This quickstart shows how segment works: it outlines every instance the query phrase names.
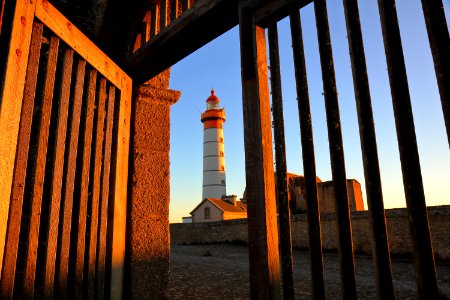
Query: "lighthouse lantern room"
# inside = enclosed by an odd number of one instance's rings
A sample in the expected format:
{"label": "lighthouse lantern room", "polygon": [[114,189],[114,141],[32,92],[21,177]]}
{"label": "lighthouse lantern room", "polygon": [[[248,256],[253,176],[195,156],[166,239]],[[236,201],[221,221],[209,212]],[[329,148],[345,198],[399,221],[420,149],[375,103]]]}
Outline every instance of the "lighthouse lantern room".
{"label": "lighthouse lantern room", "polygon": [[210,95],[206,101],[207,107],[205,112],[201,116],[201,120],[204,125],[203,156],[203,180],[202,199],[209,198],[220,198],[226,194],[226,173],[225,166],[224,145],[223,124],[226,120],[224,108],[219,108],[220,99],[215,94],[214,90],[212,90]]}

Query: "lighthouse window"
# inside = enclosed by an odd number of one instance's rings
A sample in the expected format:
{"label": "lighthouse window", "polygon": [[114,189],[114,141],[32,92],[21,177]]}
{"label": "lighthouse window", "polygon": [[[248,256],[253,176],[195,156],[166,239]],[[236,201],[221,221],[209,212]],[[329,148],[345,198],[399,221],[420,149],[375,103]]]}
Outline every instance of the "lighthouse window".
{"label": "lighthouse window", "polygon": [[225,167],[223,166],[221,166],[221,171],[225,171]]}
{"label": "lighthouse window", "polygon": [[223,157],[224,156],[224,152],[222,151],[220,151],[220,156]]}
{"label": "lighthouse window", "polygon": [[222,180],[222,185],[225,185],[225,180]]}
{"label": "lighthouse window", "polygon": [[223,143],[224,141],[222,137],[220,137],[219,140],[219,142]]}
{"label": "lighthouse window", "polygon": [[205,207],[204,210],[204,217],[205,219],[209,219],[210,217],[210,209],[209,207]]}

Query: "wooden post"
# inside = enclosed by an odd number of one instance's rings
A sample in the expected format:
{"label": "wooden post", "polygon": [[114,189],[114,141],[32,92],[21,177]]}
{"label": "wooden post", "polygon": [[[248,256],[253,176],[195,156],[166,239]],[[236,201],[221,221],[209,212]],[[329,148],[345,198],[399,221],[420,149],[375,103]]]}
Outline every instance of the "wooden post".
{"label": "wooden post", "polygon": [[442,0],[422,0],[422,4],[427,30],[436,73],[437,81],[441,99],[441,100],[449,145],[450,148],[450,65],[450,42],[448,29]]}
{"label": "wooden post", "polygon": [[99,225],[98,237],[99,243],[98,249],[97,272],[97,294],[99,299],[104,299],[105,295],[105,284],[106,262],[107,233],[108,213],[110,189],[111,157],[112,148],[113,130],[115,99],[115,87],[111,85],[109,89],[106,122],[105,140],[102,176],[102,191],[100,208]]}
{"label": "wooden post", "polygon": [[312,279],[312,292],[314,300],[325,299],[325,291],[323,271],[322,237],[321,232],[319,202],[317,189],[315,159],[313,136],[309,97],[307,77],[300,16],[299,9],[294,9],[290,15],[290,21],[294,62],[298,105],[301,135],[303,165],[305,180],[305,195],[307,207],[309,246],[310,264],[310,268]]}
{"label": "wooden post", "polygon": [[171,0],[170,19],[170,23],[172,23],[177,19],[179,6],[178,0]]}
{"label": "wooden post", "polygon": [[151,39],[159,32],[157,27],[160,25],[158,24],[159,18],[159,6],[157,5],[153,5],[152,7],[151,14],[151,18],[150,33],[149,40]]}
{"label": "wooden post", "polygon": [[346,20],[354,86],[359,125],[362,155],[364,168],[367,197],[367,201],[369,208],[370,221],[373,234],[373,255],[376,273],[377,293],[379,299],[394,299],[394,293],[392,280],[390,256],[382,191],[376,139],[371,100],[365,57],[363,41],[359,16],[358,4],[356,0],[344,0],[344,8]]}
{"label": "wooden post", "polygon": [[332,173],[333,182],[336,205],[336,217],[338,229],[339,241],[339,249],[341,269],[341,283],[343,291],[343,298],[348,299],[356,299],[356,289],[354,267],[353,246],[351,230],[351,222],[349,208],[344,154],[338,100],[330,35],[326,5],[326,0],[316,0],[314,4],[320,55],[327,121]]}
{"label": "wooden post", "polygon": [[288,199],[287,174],[284,127],[283,109],[279,53],[278,40],[277,23],[273,22],[268,28],[270,64],[271,85],[272,99],[272,108],[274,131],[276,168],[276,195],[278,211],[280,248],[283,294],[283,299],[294,299],[293,266],[290,209]]}
{"label": "wooden post", "polygon": [[60,40],[58,37],[52,36],[50,40],[48,57],[41,111],[41,118],[39,128],[38,148],[37,150],[36,163],[33,176],[33,195],[31,201],[31,211],[28,238],[25,277],[24,289],[23,294],[25,298],[33,298],[34,293],[37,253],[39,240],[40,220],[43,193],[47,151],[53,98],[54,85],[55,79],[59,45]]}
{"label": "wooden post", "polygon": [[31,41],[29,62],[27,72],[20,123],[16,158],[11,195],[12,202],[11,202],[8,221],[8,228],[6,236],[4,262],[1,279],[1,298],[12,298],[13,294],[15,275],[21,225],[24,193],[31,131],[34,107],[37,79],[42,41],[43,25],[40,23],[34,22]]}
{"label": "wooden post", "polygon": [[89,73],[89,82],[87,91],[88,95],[87,96],[86,113],[84,138],[82,156],[82,164],[81,177],[80,192],[77,234],[76,251],[75,276],[74,295],[75,299],[82,299],[83,295],[83,279],[85,260],[85,244],[86,234],[88,201],[91,157],[91,146],[93,126],[95,100],[97,76],[97,70],[91,69]]}
{"label": "wooden post", "polygon": [[169,24],[167,24],[167,20],[168,2],[170,0],[160,0],[160,23],[159,32],[163,31],[166,26]]}
{"label": "wooden post", "polygon": [[59,102],[56,140],[53,160],[54,164],[52,175],[51,196],[48,218],[47,245],[45,263],[44,293],[47,298],[52,298],[54,290],[55,266],[59,225],[60,210],[61,196],[62,192],[63,170],[65,162],[64,158],[65,150],[67,124],[68,120],[69,102],[71,83],[73,59],[73,50],[66,48],[64,59],[62,80],[61,81],[61,93]]}
{"label": "wooden post", "polygon": [[88,267],[88,282],[87,299],[93,299],[94,295],[96,271],[97,247],[97,238],[99,219],[99,206],[101,190],[101,176],[102,166],[103,146],[104,136],[105,108],[105,104],[107,96],[106,91],[106,79],[102,78],[100,80],[100,86],[98,91],[97,117],[95,147],[93,153],[94,163],[93,170],[94,168],[93,178],[91,204],[91,207],[89,243],[88,254],[89,252]]}
{"label": "wooden post", "polygon": [[246,178],[248,202],[248,220],[250,271],[250,286],[252,299],[280,299],[280,272],[278,246],[278,237],[276,215],[275,193],[271,130],[270,103],[268,84],[265,30],[255,25],[250,8],[245,6],[245,2],[241,2],[239,10],[240,37],[241,49],[241,66],[243,101],[244,135],[246,163]]}
{"label": "wooden post", "polygon": [[423,185],[418,150],[415,131],[410,97],[397,16],[395,2],[394,0],[378,0],[383,37],[387,63],[393,104],[396,127],[403,178],[403,182],[409,217],[416,271],[416,279],[419,298],[426,299],[438,299],[439,296],[437,278],[434,259]]}
{"label": "wooden post", "polygon": [[[3,265],[3,260],[11,192],[15,161],[17,141],[19,128],[22,104],[18,99],[22,99],[24,90],[27,66],[36,1],[31,1],[20,0],[15,3],[14,14],[12,18],[12,24],[8,24],[8,28],[12,28],[8,49],[6,53],[8,57],[6,62],[3,80],[3,84],[0,88],[0,138],[2,142],[0,144],[0,155],[1,159],[0,168],[0,272]],[[7,24],[2,22],[2,26],[4,29]]]}
{"label": "wooden post", "polygon": [[67,295],[67,287],[68,273],[71,229],[72,221],[73,203],[75,179],[77,163],[77,155],[79,135],[81,110],[83,99],[84,86],[86,63],[84,60],[78,60],[73,101],[72,119],[70,131],[68,131],[69,139],[67,163],[67,171],[65,185],[65,192],[63,212],[61,221],[62,225],[61,232],[60,253],[58,279],[59,287],[58,296],[64,299]]}

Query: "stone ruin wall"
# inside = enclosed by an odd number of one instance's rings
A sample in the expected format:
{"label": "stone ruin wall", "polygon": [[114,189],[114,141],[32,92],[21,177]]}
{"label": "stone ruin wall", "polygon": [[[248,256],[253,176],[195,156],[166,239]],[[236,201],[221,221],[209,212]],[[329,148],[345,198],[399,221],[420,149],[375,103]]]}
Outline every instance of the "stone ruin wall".
{"label": "stone ruin wall", "polygon": [[[170,224],[171,244],[201,244],[229,242],[246,244],[248,240],[247,225],[246,219],[206,223]],[[386,210],[386,216],[391,252],[393,256],[397,255],[406,256],[411,255],[411,245],[407,211],[406,208]],[[437,259],[450,260],[450,237],[449,233],[450,223],[450,206],[428,207],[429,219],[434,249]],[[352,221],[354,249],[357,254],[371,254],[372,250],[370,225],[368,211],[351,212]],[[321,214],[322,234],[323,247],[325,252],[336,252],[338,248],[337,233],[335,214]],[[307,219],[305,214],[292,217],[292,231],[293,247],[297,249],[308,249]]]}

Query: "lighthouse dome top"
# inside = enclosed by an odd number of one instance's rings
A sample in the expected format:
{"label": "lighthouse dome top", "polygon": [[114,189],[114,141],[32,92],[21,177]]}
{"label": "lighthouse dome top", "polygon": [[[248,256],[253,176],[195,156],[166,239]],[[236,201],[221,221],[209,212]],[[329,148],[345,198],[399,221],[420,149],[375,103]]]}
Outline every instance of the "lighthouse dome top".
{"label": "lighthouse dome top", "polygon": [[215,95],[215,92],[213,88],[211,91],[211,95],[207,98],[206,102],[220,102],[219,98]]}
{"label": "lighthouse dome top", "polygon": [[207,110],[214,109],[219,109],[219,104],[220,100],[219,99],[215,94],[215,92],[213,88],[211,91],[211,95],[207,98],[206,102],[207,106]]}

